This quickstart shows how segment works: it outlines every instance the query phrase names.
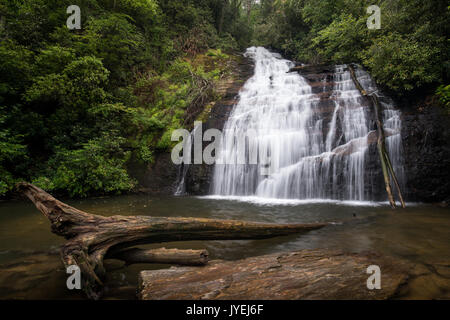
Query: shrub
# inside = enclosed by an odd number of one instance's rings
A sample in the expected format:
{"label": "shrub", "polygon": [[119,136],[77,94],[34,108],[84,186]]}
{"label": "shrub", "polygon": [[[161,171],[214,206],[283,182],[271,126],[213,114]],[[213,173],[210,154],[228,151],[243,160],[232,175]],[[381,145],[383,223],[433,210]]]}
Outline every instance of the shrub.
{"label": "shrub", "polygon": [[440,85],[442,86],[439,86],[436,92],[437,95],[440,101],[444,106],[450,110],[450,85],[444,86],[445,85]]}
{"label": "shrub", "polygon": [[95,194],[119,194],[123,192],[129,191],[135,186],[136,182],[128,176],[125,164],[131,154],[123,150],[122,145],[126,139],[111,135],[106,135],[86,142],[80,149],[74,150],[59,149],[55,155],[49,162],[49,171],[47,176],[39,176],[32,182],[43,188],[48,190],[67,191],[73,197],[84,197]]}

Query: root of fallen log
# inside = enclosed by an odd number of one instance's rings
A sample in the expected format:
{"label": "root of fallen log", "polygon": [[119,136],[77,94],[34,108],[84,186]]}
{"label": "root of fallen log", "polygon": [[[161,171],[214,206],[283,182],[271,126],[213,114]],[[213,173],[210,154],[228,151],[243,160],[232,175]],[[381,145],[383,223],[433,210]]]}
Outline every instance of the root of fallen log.
{"label": "root of fallen log", "polygon": [[389,201],[392,208],[396,208],[397,206],[392,190],[391,183],[391,177],[395,184],[402,208],[406,207],[398,181],[398,180],[392,166],[389,154],[386,148],[386,137],[382,120],[381,111],[381,107],[378,98],[375,94],[368,94],[361,85],[356,75],[354,68],[350,65],[348,66],[351,77],[355,85],[362,95],[368,99],[374,110],[377,127],[377,147],[380,159],[385,186]]}
{"label": "root of fallen log", "polygon": [[[139,216],[112,216],[108,217],[90,214],[72,207],[56,199],[41,189],[31,184],[20,182],[17,186],[18,191],[29,198],[42,213],[50,220],[52,232],[67,239],[66,243],[61,247],[61,257],[66,267],[76,265],[80,268],[82,275],[82,287],[88,297],[92,299],[99,299],[102,295],[103,283],[106,273],[103,262],[106,257],[112,258],[116,254],[119,259],[129,259],[129,263],[140,262],[159,262],[163,261],[177,263],[181,260],[185,261],[185,253],[166,251],[163,255],[161,250],[155,256],[155,252],[143,251],[121,251],[127,248],[142,244],[196,240],[239,240],[264,239],[300,233],[321,228],[327,225],[326,223],[304,224],[271,224],[239,221],[196,218],[174,218]],[[199,261],[200,257],[195,253],[195,258],[189,262]]]}

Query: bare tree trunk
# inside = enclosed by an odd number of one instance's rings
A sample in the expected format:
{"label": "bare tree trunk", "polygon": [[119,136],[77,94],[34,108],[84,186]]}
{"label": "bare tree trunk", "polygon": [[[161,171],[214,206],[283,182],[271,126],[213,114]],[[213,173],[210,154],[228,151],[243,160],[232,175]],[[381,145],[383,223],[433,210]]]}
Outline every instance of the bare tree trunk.
{"label": "bare tree trunk", "polygon": [[362,95],[367,98],[372,105],[375,113],[375,119],[377,126],[377,135],[378,133],[377,147],[380,158],[383,175],[385,186],[388,196],[388,198],[392,208],[396,208],[396,203],[392,191],[390,176],[391,175],[395,183],[402,207],[405,208],[406,206],[400,188],[396,175],[393,169],[389,155],[386,149],[385,136],[381,113],[381,107],[377,96],[374,94],[369,95],[364,89],[359,82],[356,76],[354,68],[350,65],[349,66],[350,74],[355,85]]}
{"label": "bare tree trunk", "polygon": [[[106,256],[113,257],[116,252],[119,258],[129,258],[130,262],[156,259],[150,252],[134,251],[122,252],[120,250],[141,244],[194,240],[231,240],[264,239],[293,234],[318,229],[328,225],[324,223],[287,225],[283,224],[270,224],[228,220],[218,220],[198,218],[173,218],[138,216],[116,216],[106,217],[87,213],[72,207],[56,199],[41,189],[31,184],[20,182],[17,186],[18,191],[27,196],[44,215],[50,220],[52,232],[67,239],[61,250],[61,255],[65,266],[77,265],[82,273],[83,288],[88,297],[92,299],[97,299],[101,298],[105,272],[103,261]],[[175,258],[173,253],[170,258]],[[179,257],[175,260],[180,261]]]}
{"label": "bare tree trunk", "polygon": [[224,17],[225,13],[225,9],[228,4],[228,0],[224,0],[220,9],[220,12],[218,24],[218,34],[221,35],[222,35],[223,29]]}
{"label": "bare tree trunk", "polygon": [[245,3],[245,5],[247,13],[247,23],[250,23],[251,13],[253,6],[253,4],[254,0],[246,0]]}

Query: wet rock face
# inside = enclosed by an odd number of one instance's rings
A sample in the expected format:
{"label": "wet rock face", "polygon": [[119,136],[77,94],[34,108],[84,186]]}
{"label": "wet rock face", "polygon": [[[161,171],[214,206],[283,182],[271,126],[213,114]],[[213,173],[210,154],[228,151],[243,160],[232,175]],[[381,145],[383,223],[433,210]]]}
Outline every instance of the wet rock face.
{"label": "wet rock face", "polygon": [[407,177],[407,198],[412,201],[429,202],[433,202],[450,201],[450,116],[437,106],[432,106],[427,108],[422,112],[410,109],[404,111],[402,121],[403,122],[402,133],[406,173]]}
{"label": "wet rock face", "polygon": [[155,155],[155,160],[153,164],[147,166],[143,166],[138,163],[133,164],[129,169],[130,174],[137,180],[139,185],[138,192],[157,195],[169,195],[174,194],[176,187],[176,183],[178,174],[178,170],[177,166],[173,164],[170,153],[159,153]]}

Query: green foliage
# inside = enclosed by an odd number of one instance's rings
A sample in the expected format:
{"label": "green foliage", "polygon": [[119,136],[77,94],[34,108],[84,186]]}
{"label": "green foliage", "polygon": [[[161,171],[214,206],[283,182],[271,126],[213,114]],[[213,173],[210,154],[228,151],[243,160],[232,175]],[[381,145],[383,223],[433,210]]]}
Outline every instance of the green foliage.
{"label": "green foliage", "polygon": [[100,59],[90,56],[79,58],[67,64],[61,73],[53,73],[43,76],[37,76],[31,86],[24,95],[25,100],[29,102],[40,101],[56,101],[63,106],[71,107],[81,107],[100,102],[105,98],[106,94],[102,87],[106,84],[110,72],[104,67]]}
{"label": "green foliage", "polygon": [[445,85],[440,85],[442,86],[439,86],[436,92],[436,94],[438,97],[441,103],[450,111],[450,85],[444,86]]}
{"label": "green foliage", "polygon": [[32,69],[32,65],[31,61],[33,57],[33,53],[25,47],[18,44],[11,40],[5,40],[0,43],[0,103],[13,103],[17,102],[18,98],[17,96],[21,93],[29,82]]}
{"label": "green foliage", "polygon": [[235,50],[247,46],[251,36],[250,22],[244,15],[239,1],[207,0],[79,0],[76,4],[81,8],[82,30],[70,30],[66,27],[67,7],[73,4],[70,0],[19,0],[15,1],[0,1],[0,105],[6,107],[0,109],[0,196],[9,191],[17,180],[34,181],[43,188],[79,197],[101,194],[127,192],[135,186],[135,181],[127,172],[132,161],[147,164],[154,161],[155,153],[171,147],[170,135],[173,130],[183,127],[190,128],[193,122],[214,96],[213,83],[224,75],[229,57],[223,50]]}
{"label": "green foliage", "polygon": [[87,23],[86,31],[82,38],[82,41],[87,54],[92,54],[102,60],[106,68],[112,71],[111,76],[115,83],[126,83],[131,71],[131,67],[141,63],[149,62],[148,55],[146,57],[144,36],[142,34],[132,22],[132,17],[123,14],[109,13],[96,18],[90,18]]}
{"label": "green foliage", "polygon": [[[279,49],[305,63],[360,63],[367,67],[377,81],[399,95],[403,95],[417,88],[431,87],[447,81],[450,71],[448,42],[449,8],[446,0],[429,1],[413,0],[380,0],[376,1],[356,0],[261,0],[260,10],[256,20],[254,44],[269,46]],[[366,25],[368,15],[365,9],[375,4],[381,7],[381,30],[369,30]]]}
{"label": "green foliage", "polygon": [[367,29],[365,19],[357,19],[348,14],[343,14],[334,20],[327,26],[318,32],[318,36],[311,40],[313,48],[316,48],[319,55],[328,59],[337,64],[352,61],[358,61],[358,55],[364,47],[367,41]]}
{"label": "green foliage", "polygon": [[206,54],[211,57],[217,57],[223,59],[227,59],[230,57],[227,54],[223,53],[221,49],[213,50],[215,49],[210,49]]}
{"label": "green foliage", "polygon": [[86,196],[95,194],[110,193],[114,193],[119,194],[130,190],[135,186],[135,181],[129,177],[124,165],[129,158],[130,153],[123,150],[122,146],[126,140],[115,135],[110,134],[90,140],[82,145],[81,149],[73,150],[59,149],[49,161],[49,166],[51,170],[47,176],[40,176],[32,182],[48,190],[66,191],[72,196]]}
{"label": "green foliage", "polygon": [[379,38],[368,48],[361,54],[364,64],[369,67],[376,80],[395,90],[404,90],[409,91],[422,86],[439,80],[439,74],[434,70],[433,61],[435,56],[439,54],[438,48],[429,47],[414,40],[405,38],[396,33],[393,33]]}
{"label": "green foliage", "polygon": [[41,50],[40,54],[36,57],[35,64],[35,68],[34,73],[39,75],[46,74],[59,73],[63,71],[65,67],[71,63],[75,58],[75,53],[73,49],[61,47],[57,45],[55,46],[50,46],[46,48]]}
{"label": "green foliage", "polygon": [[21,142],[21,136],[17,135],[13,135],[10,130],[6,128],[7,116],[4,107],[0,107],[0,194],[4,194],[12,189],[16,180],[11,172],[10,168],[14,167],[14,163],[21,160],[26,158],[26,148]]}

